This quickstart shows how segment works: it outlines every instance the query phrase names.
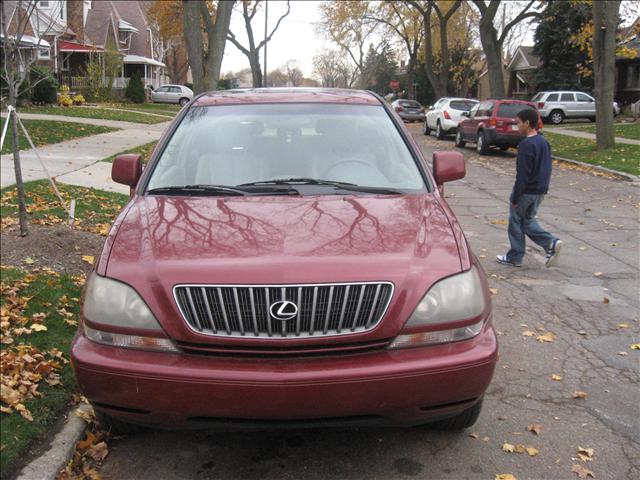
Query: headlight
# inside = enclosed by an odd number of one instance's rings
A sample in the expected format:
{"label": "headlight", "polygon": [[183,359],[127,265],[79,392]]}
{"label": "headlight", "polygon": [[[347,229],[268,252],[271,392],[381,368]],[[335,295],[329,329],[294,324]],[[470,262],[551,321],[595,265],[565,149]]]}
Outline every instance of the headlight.
{"label": "headlight", "polygon": [[476,267],[472,268],[466,272],[452,276],[438,282],[432,286],[420,302],[404,327],[419,327],[469,319],[479,316],[485,310],[485,304],[482,286]]}
{"label": "headlight", "polygon": [[85,318],[92,322],[114,326],[157,330],[161,331],[161,328],[153,314],[138,293],[131,287],[118,281],[99,276],[95,273],[89,278],[83,305],[83,314]]}

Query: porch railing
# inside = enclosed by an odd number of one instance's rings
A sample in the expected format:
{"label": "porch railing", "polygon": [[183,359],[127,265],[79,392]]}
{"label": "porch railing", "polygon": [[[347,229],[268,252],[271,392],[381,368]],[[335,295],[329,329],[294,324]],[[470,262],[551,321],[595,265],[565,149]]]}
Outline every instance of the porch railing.
{"label": "porch railing", "polygon": [[[58,80],[61,85],[67,85],[71,90],[76,89],[84,89],[89,87],[89,81],[88,77],[84,76],[78,76],[60,75]],[[128,85],[129,79],[128,77],[114,77],[112,87],[119,89],[124,89]],[[108,86],[109,83],[107,78],[102,79],[102,86]]]}

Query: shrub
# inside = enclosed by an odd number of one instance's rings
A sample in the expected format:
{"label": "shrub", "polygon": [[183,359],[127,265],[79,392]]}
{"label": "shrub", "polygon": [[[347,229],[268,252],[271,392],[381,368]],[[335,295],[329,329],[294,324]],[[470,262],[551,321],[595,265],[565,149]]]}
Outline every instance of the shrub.
{"label": "shrub", "polygon": [[57,100],[59,106],[66,107],[73,105],[73,101],[70,95],[70,90],[68,86],[66,85],[61,85],[59,95]]}
{"label": "shrub", "polygon": [[83,95],[79,94],[77,94],[72,98],[74,106],[75,105],[81,105],[85,103],[85,99]]}
{"label": "shrub", "polygon": [[144,87],[142,81],[138,72],[134,72],[131,77],[127,86],[125,93],[126,98],[127,98],[135,103],[144,103],[145,99],[145,94]]}
{"label": "shrub", "polygon": [[44,66],[34,65],[30,70],[31,83],[33,87],[31,94],[31,100],[35,103],[40,103],[53,104],[56,102],[58,85],[57,81],[51,72],[50,69]]}

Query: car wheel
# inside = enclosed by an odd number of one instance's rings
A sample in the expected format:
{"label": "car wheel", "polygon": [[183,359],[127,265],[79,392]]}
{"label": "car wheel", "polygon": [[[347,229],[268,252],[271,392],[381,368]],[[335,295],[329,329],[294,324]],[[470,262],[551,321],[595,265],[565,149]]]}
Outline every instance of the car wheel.
{"label": "car wheel", "polygon": [[479,417],[482,407],[482,400],[471,407],[459,414],[453,417],[437,421],[429,424],[431,428],[439,430],[459,430],[473,426]]}
{"label": "car wheel", "polygon": [[564,118],[564,114],[559,110],[556,110],[552,111],[549,117],[551,123],[555,125],[561,124],[563,122]]}
{"label": "car wheel", "polygon": [[463,148],[465,147],[466,143],[463,138],[462,134],[460,130],[459,129],[456,133],[455,142],[456,147]]}
{"label": "car wheel", "polygon": [[443,140],[445,137],[445,133],[441,126],[441,125],[440,121],[438,121],[436,127],[436,138],[439,140]]}
{"label": "car wheel", "polygon": [[487,143],[486,138],[483,132],[479,132],[477,138],[476,146],[477,152],[481,155],[485,155],[489,152],[489,147]]}
{"label": "car wheel", "polygon": [[431,130],[428,126],[427,122],[425,119],[423,126],[423,134],[427,136],[428,136],[431,134]]}
{"label": "car wheel", "polygon": [[179,101],[179,105],[183,107],[184,106],[189,102],[189,99],[187,98],[181,98]]}
{"label": "car wheel", "polygon": [[113,417],[103,412],[95,410],[95,414],[96,418],[104,430],[117,435],[123,435],[139,433],[143,430],[143,427],[120,420]]}

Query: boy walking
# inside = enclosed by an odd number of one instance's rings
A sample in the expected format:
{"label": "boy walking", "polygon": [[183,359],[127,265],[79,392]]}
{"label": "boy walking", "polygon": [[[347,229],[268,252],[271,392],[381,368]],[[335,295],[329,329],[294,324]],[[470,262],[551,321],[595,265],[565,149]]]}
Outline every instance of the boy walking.
{"label": "boy walking", "polygon": [[517,113],[519,134],[527,136],[519,143],[516,168],[516,180],[510,198],[510,210],[508,232],[511,248],[505,255],[498,255],[496,259],[499,263],[516,267],[521,267],[525,253],[525,235],[545,250],[546,254],[546,267],[552,266],[556,262],[562,246],[562,241],[540,227],[536,219],[537,211],[548,189],[551,175],[552,163],[550,145],[545,138],[537,133],[538,119],[538,113],[534,109],[528,108]]}

